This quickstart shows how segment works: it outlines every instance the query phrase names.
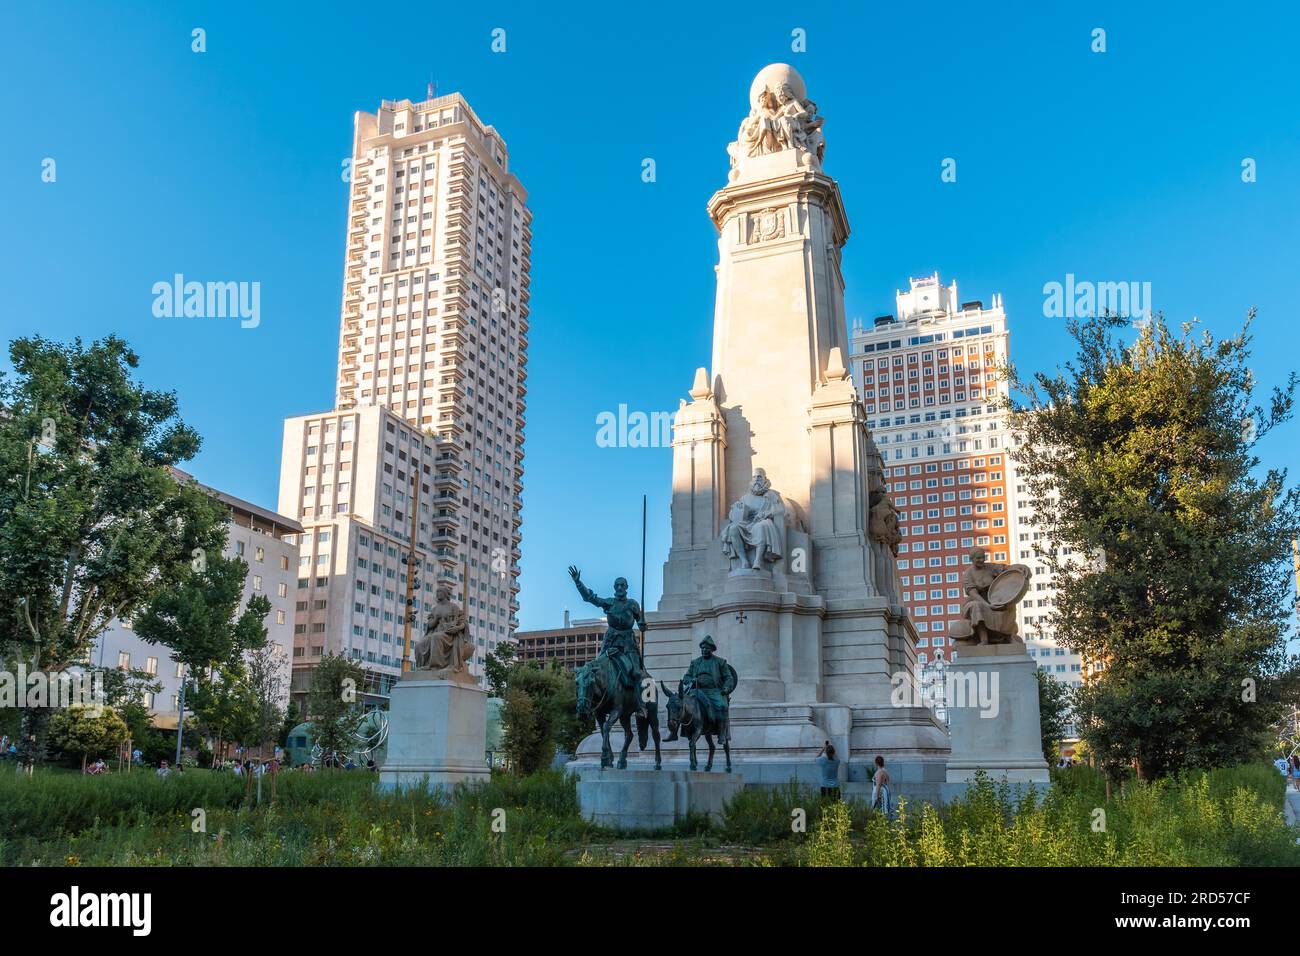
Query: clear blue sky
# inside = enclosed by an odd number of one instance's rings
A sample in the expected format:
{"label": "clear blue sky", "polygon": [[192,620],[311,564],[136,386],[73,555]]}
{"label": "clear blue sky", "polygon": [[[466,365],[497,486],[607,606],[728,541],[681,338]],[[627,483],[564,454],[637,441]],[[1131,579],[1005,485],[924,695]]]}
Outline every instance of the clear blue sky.
{"label": "clear blue sky", "polygon": [[[1255,362],[1260,382],[1277,383],[1296,365],[1297,253],[1300,248],[1300,121],[1293,5],[1081,4],[608,5],[564,13],[557,4],[383,7],[382,19],[407,18],[393,34],[355,4],[9,3],[0,15],[5,147],[0,155],[0,337],[122,335],[140,352],[142,380],[178,392],[184,416],[205,438],[192,471],[205,482],[270,507],[276,505],[282,418],[332,406],[344,244],[346,188],[339,175],[356,110],[374,110],[382,98],[422,98],[431,73],[443,92],[457,90],[504,136],[535,213],[521,624],[548,627],[577,602],[564,567],[577,562],[593,585],[639,575],[641,493],[649,494],[648,605],[655,606],[668,542],[669,450],[597,448],[595,415],[624,403],[639,411],[673,410],[710,354],[716,240],[704,203],[727,179],[726,147],[745,112],[751,76],[773,60],[795,64],[826,119],[827,171],[840,181],[853,232],[844,256],[849,315],[866,319],[892,310],[894,289],[936,269],[969,299],[1004,293],[1016,364],[1027,370],[1052,367],[1069,346],[1060,320],[1044,318],[1042,284],[1072,274],[1097,281],[1151,281],[1155,306],[1177,321],[1197,314],[1215,333],[1228,333],[1256,305]],[[243,330],[232,320],[153,318],[151,286],[179,271],[192,279],[261,282],[261,326]],[[1265,459],[1297,469],[1300,428],[1295,422],[1262,445]],[[1242,158],[1258,161],[1258,183],[1241,183]],[[1090,52],[1092,28],[1106,29],[1107,53]],[[957,183],[939,181],[944,157],[957,160]],[[192,28],[206,29],[207,53],[191,53]],[[57,182],[41,182],[43,158],[57,160]],[[492,53],[490,32],[506,29],[506,53]],[[807,53],[791,52],[793,29],[806,30]],[[657,182],[641,182],[643,158],[656,160]]]}

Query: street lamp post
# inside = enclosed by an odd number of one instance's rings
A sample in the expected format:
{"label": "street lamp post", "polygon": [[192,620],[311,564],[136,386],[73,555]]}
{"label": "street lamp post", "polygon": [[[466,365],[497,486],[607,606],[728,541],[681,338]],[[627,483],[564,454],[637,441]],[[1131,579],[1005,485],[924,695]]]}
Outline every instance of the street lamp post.
{"label": "street lamp post", "polygon": [[178,722],[175,761],[175,766],[179,768],[181,761],[183,728],[185,708],[185,697],[188,680],[188,667],[183,665],[182,670],[182,677],[178,702]]}

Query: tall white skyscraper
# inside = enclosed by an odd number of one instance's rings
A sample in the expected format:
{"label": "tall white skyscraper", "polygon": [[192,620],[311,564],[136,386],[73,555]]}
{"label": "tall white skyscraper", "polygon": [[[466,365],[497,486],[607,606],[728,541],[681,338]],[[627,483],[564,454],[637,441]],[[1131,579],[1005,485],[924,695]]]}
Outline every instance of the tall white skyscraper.
{"label": "tall white skyscraper", "polygon": [[[287,420],[281,486],[281,506],[300,516],[308,535],[330,534],[325,561],[301,573],[296,671],[305,672],[321,652],[347,653],[367,668],[370,692],[383,696],[401,668],[406,610],[406,557],[412,544],[418,569],[411,583],[412,631],[417,635],[438,579],[451,579],[456,599],[464,601],[478,648],[471,670],[481,678],[483,655],[514,634],[518,587],[531,231],[525,189],[509,170],[506,144],[494,128],[483,123],[458,93],[423,101],[384,101],[376,114],[358,113],[355,118],[335,410]],[[367,553],[367,579],[359,577],[361,538],[385,560],[391,548],[400,560],[391,567]],[[307,687],[303,672],[294,686],[299,693]]]}

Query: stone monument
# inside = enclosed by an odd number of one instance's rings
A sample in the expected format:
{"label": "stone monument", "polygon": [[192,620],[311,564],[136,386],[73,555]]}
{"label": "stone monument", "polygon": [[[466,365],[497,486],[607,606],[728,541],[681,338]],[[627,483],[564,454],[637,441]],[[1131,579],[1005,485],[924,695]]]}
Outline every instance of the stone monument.
{"label": "stone monument", "polygon": [[950,626],[949,637],[958,650],[948,672],[948,707],[952,752],[947,771],[947,795],[957,796],[981,769],[994,780],[1046,786],[1051,778],[1042,750],[1036,665],[1018,634],[1017,607],[1032,582],[1028,566],[1005,565],[989,562],[986,549],[977,546],[970,553],[970,564],[962,576],[963,605],[961,618]]}
{"label": "stone monument", "polygon": [[[710,635],[740,676],[730,700],[729,747],[748,785],[782,785],[793,777],[817,784],[815,757],[828,739],[848,761],[848,792],[866,788],[867,768],[878,753],[887,759],[897,788],[911,798],[938,799],[949,751],[947,733],[927,707],[893,705],[891,686],[916,679],[916,636],[902,603],[895,557],[899,531],[885,489],[883,466],[844,360],[848,349],[840,255],[850,231],[837,183],[824,172],[824,123],[797,70],[775,63],[760,71],[750,88],[749,111],[730,145],[728,182],[707,204],[720,238],[711,372],[701,368],[674,419],[672,534],[660,606],[646,615],[644,664],[650,675],[683,673],[703,636]],[[578,749],[577,767],[592,765],[600,744],[590,736]],[[687,764],[680,742],[665,749],[667,767]]]}
{"label": "stone monument", "polygon": [[429,613],[424,634],[413,646],[414,668],[403,675],[390,694],[388,753],[380,772],[380,785],[386,789],[426,785],[431,789],[448,788],[462,782],[486,781],[491,776],[486,759],[487,722],[486,715],[487,692],[479,688],[467,667],[475,651],[464,606],[453,603],[451,586],[443,581],[437,587],[437,604]]}

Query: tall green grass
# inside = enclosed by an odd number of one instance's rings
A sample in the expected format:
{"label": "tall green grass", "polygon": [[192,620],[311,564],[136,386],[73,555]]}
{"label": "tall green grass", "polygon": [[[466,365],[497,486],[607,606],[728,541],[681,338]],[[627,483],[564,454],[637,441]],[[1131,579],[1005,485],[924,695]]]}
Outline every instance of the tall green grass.
{"label": "tall green grass", "polygon": [[858,809],[822,809],[802,860],[813,865],[935,866],[1300,866],[1297,834],[1285,826],[1281,806],[1285,784],[1270,766],[1249,766],[1210,771],[1191,771],[1152,784],[1128,781],[1107,803],[1103,779],[1087,767],[1054,771],[1054,786],[1045,793],[1019,792],[981,777],[963,799],[940,808],[903,806],[893,822],[878,814],[859,815]]}
{"label": "tall green grass", "polygon": [[556,865],[592,828],[579,817],[574,783],[557,771],[521,778],[495,774],[489,783],[443,795],[415,789],[389,794],[378,791],[375,776],[358,772],[286,773],[279,778],[276,804],[269,803],[269,781],[263,781],[263,803],[248,804],[243,781],[231,774],[194,772],[164,780],[147,773],[119,774],[97,778],[41,773],[30,779],[0,774],[0,864],[313,866],[382,865]]}
{"label": "tall green grass", "polygon": [[1283,781],[1271,765],[1184,773],[1153,785],[1128,781],[1107,800],[1101,776],[1084,767],[1056,771],[1049,792],[1019,794],[982,778],[959,801],[939,809],[903,804],[892,821],[858,803],[832,802],[801,786],[741,791],[718,824],[693,818],[664,833],[640,836],[605,832],[580,818],[574,777],[552,771],[521,778],[497,773],[487,783],[439,795],[420,790],[380,793],[374,775],[357,772],[287,773],[280,777],[274,806],[264,779],[262,804],[249,804],[243,781],[233,775],[194,771],[164,780],[145,772],[101,777],[39,771],[32,779],[0,772],[0,865],[139,865],[340,866],[464,865],[469,866],[584,865],[1071,866],[1300,865],[1300,849],[1282,819]]}

